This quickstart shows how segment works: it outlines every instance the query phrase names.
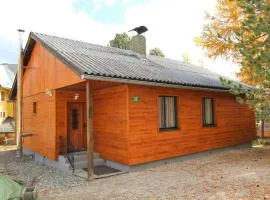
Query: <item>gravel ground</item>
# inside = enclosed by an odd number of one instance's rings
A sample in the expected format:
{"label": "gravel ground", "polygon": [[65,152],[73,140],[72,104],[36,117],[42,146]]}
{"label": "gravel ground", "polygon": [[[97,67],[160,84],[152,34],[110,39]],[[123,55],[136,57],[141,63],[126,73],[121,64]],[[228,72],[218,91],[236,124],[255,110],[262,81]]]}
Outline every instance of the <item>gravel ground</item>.
{"label": "gravel ground", "polygon": [[158,199],[167,199],[171,200],[178,199],[244,199],[270,199],[270,147],[258,148],[247,148],[233,149],[210,154],[197,158],[160,166],[126,174],[95,180],[89,183],[82,179],[62,173],[36,163],[30,160],[18,161],[14,158],[14,152],[0,152],[0,167],[8,169],[8,172],[12,178],[23,180],[28,183],[35,177],[40,196],[44,199],[58,199],[56,200],[77,199],[83,200],[86,199],[124,199],[145,199],[149,200]]}

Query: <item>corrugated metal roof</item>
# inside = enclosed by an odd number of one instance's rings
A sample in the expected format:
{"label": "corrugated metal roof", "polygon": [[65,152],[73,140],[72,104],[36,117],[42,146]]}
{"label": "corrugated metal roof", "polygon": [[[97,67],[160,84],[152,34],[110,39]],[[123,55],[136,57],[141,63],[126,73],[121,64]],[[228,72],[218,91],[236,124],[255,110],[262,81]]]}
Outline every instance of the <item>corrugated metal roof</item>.
{"label": "corrugated metal roof", "polygon": [[101,77],[110,77],[122,79],[127,79],[139,81],[144,81],[162,83],[195,87],[209,88],[225,90],[227,89],[220,83],[220,75],[217,74],[205,68],[199,67],[170,59],[153,56],[144,56],[129,50],[124,50],[111,47],[107,47],[69,39],[37,33],[31,33],[26,47],[24,64],[26,64],[30,57],[35,41],[39,41],[42,45],[80,75],[89,75]]}

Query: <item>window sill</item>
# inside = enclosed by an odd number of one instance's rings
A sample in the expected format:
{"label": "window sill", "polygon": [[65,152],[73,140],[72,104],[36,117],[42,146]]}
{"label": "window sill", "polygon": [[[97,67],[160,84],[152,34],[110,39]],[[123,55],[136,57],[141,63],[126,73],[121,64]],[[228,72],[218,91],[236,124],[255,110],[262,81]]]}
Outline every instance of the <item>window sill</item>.
{"label": "window sill", "polygon": [[203,125],[203,128],[214,128],[218,126],[215,124],[211,124],[213,125]]}
{"label": "window sill", "polygon": [[178,128],[163,128],[158,130],[160,131],[158,132],[164,132],[177,131],[178,129],[178,131],[182,129]]}

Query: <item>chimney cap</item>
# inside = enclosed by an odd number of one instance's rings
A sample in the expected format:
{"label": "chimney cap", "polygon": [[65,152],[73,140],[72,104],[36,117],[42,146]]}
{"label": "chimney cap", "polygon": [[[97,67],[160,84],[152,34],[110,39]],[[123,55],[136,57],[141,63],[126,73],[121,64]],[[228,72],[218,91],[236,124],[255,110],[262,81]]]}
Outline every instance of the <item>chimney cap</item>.
{"label": "chimney cap", "polygon": [[147,28],[146,26],[140,26],[135,28],[130,30],[129,32],[132,31],[136,31],[138,35],[139,35],[149,30]]}
{"label": "chimney cap", "polygon": [[18,32],[25,32],[25,30],[21,29],[17,29]]}

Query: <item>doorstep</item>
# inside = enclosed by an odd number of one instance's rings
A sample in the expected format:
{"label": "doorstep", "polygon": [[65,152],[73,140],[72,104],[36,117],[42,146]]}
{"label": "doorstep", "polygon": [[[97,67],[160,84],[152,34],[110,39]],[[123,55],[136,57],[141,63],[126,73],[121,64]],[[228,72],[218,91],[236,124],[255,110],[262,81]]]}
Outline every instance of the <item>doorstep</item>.
{"label": "doorstep", "polygon": [[[99,165],[101,166],[95,166],[94,169],[94,179],[106,178],[107,177],[123,174],[128,172],[121,171],[104,165]],[[74,173],[75,176],[80,176],[78,177],[86,178],[87,180],[88,176],[87,169],[79,169],[81,170],[76,170]]]}

